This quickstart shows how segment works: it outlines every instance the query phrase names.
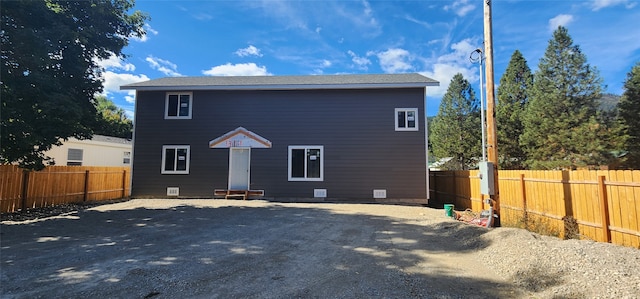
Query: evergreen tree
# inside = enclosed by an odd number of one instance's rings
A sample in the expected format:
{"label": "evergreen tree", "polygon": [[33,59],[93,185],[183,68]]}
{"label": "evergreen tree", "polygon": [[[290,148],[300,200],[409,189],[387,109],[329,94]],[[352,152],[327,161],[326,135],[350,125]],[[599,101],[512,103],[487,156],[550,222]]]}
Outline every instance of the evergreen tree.
{"label": "evergreen tree", "polygon": [[626,131],[626,139],[624,144],[624,148],[627,152],[624,165],[626,168],[635,169],[640,169],[640,62],[637,62],[630,72],[627,74],[627,78],[624,85],[625,90],[621,99],[618,105],[618,111],[620,120]]}
{"label": "evergreen tree", "polygon": [[527,156],[527,165],[534,169],[569,169],[589,165],[597,165],[607,162],[607,149],[604,141],[600,139],[602,129],[597,120],[595,100],[600,97],[602,81],[597,70],[589,65],[585,56],[571,38],[566,28],[560,26],[553,35],[535,73],[531,97],[523,116],[523,133],[520,138],[520,143]]}
{"label": "evergreen tree", "polygon": [[436,157],[441,158],[454,157],[449,169],[461,170],[468,169],[474,166],[481,156],[481,135],[479,103],[469,82],[459,73],[454,76],[440,105],[438,113],[432,122],[430,138],[433,153]]}
{"label": "evergreen tree", "polygon": [[118,107],[110,100],[103,96],[97,96],[95,99],[96,103],[95,104],[97,112],[97,124],[93,131],[94,135],[95,134],[125,138],[131,138],[133,125],[132,121],[126,117],[124,109]]}
{"label": "evergreen tree", "polygon": [[522,118],[526,104],[529,100],[529,93],[533,83],[533,76],[527,62],[520,51],[516,50],[512,55],[510,62],[505,72],[501,78],[497,93],[498,101],[496,109],[497,133],[499,148],[499,165],[501,169],[523,169],[526,158],[525,154],[519,143],[519,138],[523,132],[523,127]]}

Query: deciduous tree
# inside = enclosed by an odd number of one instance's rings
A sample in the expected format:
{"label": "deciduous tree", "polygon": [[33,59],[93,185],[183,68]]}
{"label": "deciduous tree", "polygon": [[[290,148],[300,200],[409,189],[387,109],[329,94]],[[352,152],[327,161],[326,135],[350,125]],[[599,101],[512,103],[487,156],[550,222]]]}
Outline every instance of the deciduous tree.
{"label": "deciduous tree", "polygon": [[96,125],[94,128],[93,133],[102,135],[119,137],[124,138],[131,138],[133,125],[132,121],[128,119],[125,113],[125,110],[119,107],[113,102],[104,96],[98,96],[95,98],[96,102],[97,116]]}
{"label": "deciduous tree", "polygon": [[93,102],[94,95],[102,91],[101,72],[96,60],[106,59],[113,55],[123,57],[122,50],[131,35],[141,37],[144,33],[143,26],[146,16],[139,12],[130,12],[134,5],[133,0],[98,0],[76,1],[35,0],[31,1],[2,1],[1,29],[0,34],[2,64],[0,74],[1,81],[0,152],[0,163],[17,163],[24,168],[41,169],[49,159],[42,153],[70,137],[82,139],[89,138],[96,119],[96,110]]}

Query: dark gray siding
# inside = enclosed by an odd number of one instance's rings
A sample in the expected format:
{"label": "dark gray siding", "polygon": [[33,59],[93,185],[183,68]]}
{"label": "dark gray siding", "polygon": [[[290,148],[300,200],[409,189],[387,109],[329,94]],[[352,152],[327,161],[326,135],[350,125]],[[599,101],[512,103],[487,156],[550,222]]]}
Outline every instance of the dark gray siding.
{"label": "dark gray siding", "polygon": [[[251,189],[264,189],[266,197],[283,198],[313,198],[313,188],[327,189],[328,198],[353,199],[372,199],[373,189],[387,189],[387,198],[402,199],[426,198],[424,88],[406,89],[283,91],[193,91],[193,114],[191,120],[164,120],[165,92],[139,91],[137,98],[136,126],[134,150],[133,196],[166,196],[166,187],[180,187],[180,196],[211,197],[214,189],[225,189],[227,185],[229,149],[208,149],[209,141],[241,126],[271,141],[274,147],[268,149],[251,149]],[[287,157],[289,145],[324,145],[324,182],[289,182],[287,178]],[[161,174],[162,145],[191,145],[190,173],[186,175]],[[419,131],[395,131],[394,108],[419,108]]]}

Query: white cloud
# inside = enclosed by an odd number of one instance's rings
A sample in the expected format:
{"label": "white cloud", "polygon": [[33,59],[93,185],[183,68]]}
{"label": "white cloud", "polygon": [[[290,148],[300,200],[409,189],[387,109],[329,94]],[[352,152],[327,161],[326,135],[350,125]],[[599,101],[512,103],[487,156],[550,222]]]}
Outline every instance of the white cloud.
{"label": "white cloud", "polygon": [[135,90],[129,90],[128,94],[124,97],[126,102],[130,103],[134,103],[135,101],[135,94],[136,94]]}
{"label": "white cloud", "polygon": [[238,50],[234,52],[234,54],[240,57],[252,56],[256,56],[261,57],[263,56],[258,48],[252,45],[249,45],[247,48],[239,49]]}
{"label": "white cloud", "polygon": [[410,64],[413,59],[412,55],[406,50],[399,48],[393,48],[382,52],[374,53],[369,51],[368,55],[373,55],[377,56],[380,62],[380,66],[385,73],[392,73],[405,72],[410,70],[414,67]]}
{"label": "white cloud", "polygon": [[435,79],[440,82],[440,86],[427,88],[428,96],[441,97],[446,93],[450,82],[454,75],[458,73],[462,74],[464,78],[473,84],[479,81],[479,65],[471,63],[469,56],[474,50],[478,48],[475,41],[471,39],[466,39],[451,45],[452,52],[446,54],[438,57],[434,62],[426,62],[429,69],[420,73],[426,76]]}
{"label": "white cloud", "polygon": [[183,75],[178,72],[177,71],[177,65],[167,60],[165,60],[151,56],[148,56],[145,60],[149,63],[150,67],[162,73],[167,76],[175,77],[177,76],[181,76]]}
{"label": "white cloud", "polygon": [[457,15],[461,17],[463,17],[473,10],[475,9],[475,5],[469,3],[469,0],[455,0],[453,4],[444,6],[444,10],[447,11],[452,11]]}
{"label": "white cloud", "polygon": [[259,66],[254,63],[250,63],[234,64],[228,63],[223,65],[212,67],[211,69],[202,71],[203,75],[214,76],[258,76],[273,75],[267,72],[267,68],[264,66]]}
{"label": "white cloud", "polygon": [[143,27],[145,34],[141,37],[131,36],[130,39],[139,42],[145,42],[148,40],[149,36],[149,34],[156,35],[158,35],[158,31],[154,29],[147,23],[146,22],[143,26]]}
{"label": "white cloud", "polygon": [[628,0],[594,0],[591,6],[593,11],[597,11],[604,8],[614,6],[620,5],[624,5],[627,9],[631,9],[637,5],[637,2],[633,2]]}
{"label": "white cloud", "polygon": [[373,11],[371,7],[369,2],[365,0],[363,0],[362,3],[364,7],[364,12],[363,12],[366,19],[365,18],[366,21],[369,25],[377,27],[378,26],[378,22],[377,21],[373,15]]}
{"label": "white cloud", "polygon": [[554,31],[560,26],[566,27],[566,26],[574,20],[574,16],[565,14],[561,14],[549,20],[549,29],[550,31]]}
{"label": "white cloud", "polygon": [[131,97],[131,92],[127,90],[124,91],[120,90],[120,86],[123,85],[145,81],[150,80],[147,76],[143,74],[139,75],[120,73],[116,73],[111,71],[107,71],[102,74],[104,90],[103,92],[105,95],[113,92],[128,93]]}
{"label": "white cloud", "polygon": [[372,63],[371,62],[368,58],[364,57],[360,57],[356,55],[353,51],[349,50],[347,53],[351,56],[352,60],[352,61],[358,69],[365,70],[369,69],[368,68],[368,65]]}
{"label": "white cloud", "polygon": [[196,20],[203,21],[208,21],[214,18],[213,17],[213,16],[209,14],[203,13],[197,13],[192,15]]}
{"label": "white cloud", "polygon": [[98,65],[99,66],[105,69],[114,69],[126,71],[133,71],[135,70],[135,66],[133,64],[129,63],[125,63],[122,58],[117,56],[113,53],[108,59],[104,60],[95,60],[95,61]]}

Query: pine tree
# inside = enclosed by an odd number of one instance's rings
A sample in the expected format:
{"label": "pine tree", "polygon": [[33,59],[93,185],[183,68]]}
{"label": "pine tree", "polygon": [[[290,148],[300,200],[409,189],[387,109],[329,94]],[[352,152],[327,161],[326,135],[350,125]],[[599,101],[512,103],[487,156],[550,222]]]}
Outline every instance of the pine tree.
{"label": "pine tree", "polygon": [[600,97],[602,80],[597,70],[589,65],[586,57],[570,37],[566,28],[560,26],[554,33],[536,71],[530,100],[523,116],[524,131],[520,138],[520,143],[528,157],[527,164],[532,169],[570,169],[590,165],[598,165],[607,161],[607,150],[604,142],[600,138],[602,128],[598,122],[596,113],[597,107],[595,100]]}
{"label": "pine tree", "polygon": [[499,165],[501,169],[523,169],[526,158],[525,154],[518,141],[523,132],[523,127],[522,118],[526,104],[529,100],[529,93],[533,83],[533,76],[527,62],[520,51],[516,50],[512,55],[509,65],[500,80],[500,84],[498,88],[498,101],[496,109],[497,132],[499,148]]}
{"label": "pine tree", "polygon": [[618,105],[618,112],[620,120],[626,131],[626,138],[624,148],[627,152],[624,167],[632,169],[640,169],[640,62],[637,62],[630,72],[627,74],[627,78],[624,85],[625,90],[621,99]]}
{"label": "pine tree", "polygon": [[440,105],[438,113],[433,120],[430,136],[430,141],[432,145],[432,151],[435,156],[439,158],[453,157],[453,163],[451,163],[449,169],[464,170],[474,166],[481,154],[481,135],[479,103],[469,82],[459,73],[454,76]]}

